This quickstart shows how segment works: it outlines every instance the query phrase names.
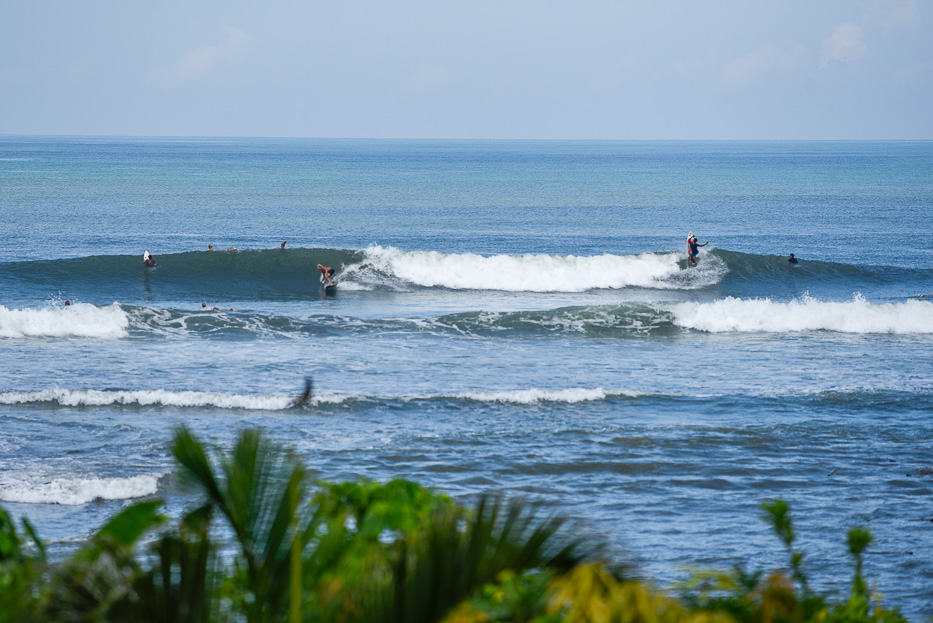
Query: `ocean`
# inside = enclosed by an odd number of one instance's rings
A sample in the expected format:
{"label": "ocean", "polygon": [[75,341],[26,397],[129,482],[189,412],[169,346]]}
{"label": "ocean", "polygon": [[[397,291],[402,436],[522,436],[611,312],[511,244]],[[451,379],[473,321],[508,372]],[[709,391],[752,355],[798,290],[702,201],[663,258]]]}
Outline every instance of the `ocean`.
{"label": "ocean", "polygon": [[[790,504],[811,581],[820,590],[848,591],[852,567],[844,540],[849,527],[866,526],[876,538],[866,555],[865,572],[886,601],[918,620],[933,613],[933,299],[933,261],[933,142],[602,142],[117,138],[0,136],[0,503],[15,516],[27,516],[61,556],[117,510],[148,495],[161,497],[175,516],[189,501],[173,478],[168,446],[174,428],[185,423],[212,446],[229,448],[239,429],[259,426],[327,480],[408,478],[466,501],[481,492],[496,491],[538,503],[606,539],[614,556],[663,586],[684,578],[686,567],[784,566],[787,557],[761,516],[760,503],[782,497]],[[328,297],[318,283],[317,263],[336,268],[337,293]],[[692,230],[704,243],[696,268],[686,264],[685,237]],[[310,404],[293,407],[307,377],[315,384]],[[147,249],[157,260],[154,269],[141,264]]]}

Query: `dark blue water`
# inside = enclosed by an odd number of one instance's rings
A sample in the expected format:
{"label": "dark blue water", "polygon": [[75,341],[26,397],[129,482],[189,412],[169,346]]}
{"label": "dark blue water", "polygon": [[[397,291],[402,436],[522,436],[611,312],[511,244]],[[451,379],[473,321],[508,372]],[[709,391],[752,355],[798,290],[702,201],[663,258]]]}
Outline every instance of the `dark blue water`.
{"label": "dark blue water", "polygon": [[[465,499],[488,489],[529,497],[581,520],[662,584],[681,577],[681,565],[784,564],[780,548],[758,517],[760,502],[781,496],[791,504],[812,576],[823,589],[845,590],[851,573],[843,539],[849,526],[866,525],[876,537],[865,566],[887,601],[917,618],[933,613],[933,363],[933,301],[933,256],[927,230],[933,221],[933,142],[724,142],[344,141],[0,137],[0,500],[16,514],[27,514],[60,552],[127,502],[156,493],[176,512],[186,501],[172,484],[166,443],[179,422],[224,448],[244,426],[259,426],[301,454],[323,479],[408,477]],[[696,268],[687,265],[683,243],[688,230],[709,241]],[[337,269],[337,295],[325,295],[318,284],[317,262]],[[290,407],[308,375],[316,382],[311,406]],[[156,256],[156,268],[141,265],[144,249]]]}

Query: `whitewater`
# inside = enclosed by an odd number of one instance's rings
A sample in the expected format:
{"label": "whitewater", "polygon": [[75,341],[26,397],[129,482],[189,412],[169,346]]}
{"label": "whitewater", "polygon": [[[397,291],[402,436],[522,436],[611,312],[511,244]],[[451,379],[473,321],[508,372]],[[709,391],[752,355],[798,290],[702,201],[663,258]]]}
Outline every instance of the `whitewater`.
{"label": "whitewater", "polygon": [[[684,578],[684,566],[785,565],[786,555],[758,521],[762,501],[788,500],[816,588],[846,591],[850,570],[844,543],[847,528],[865,525],[876,538],[865,558],[866,575],[915,621],[933,613],[930,516],[933,422],[933,252],[921,223],[933,222],[933,145],[925,142],[772,142],[374,141],[0,137],[0,450],[0,502],[14,517],[27,516],[60,557],[115,512],[137,500],[159,497],[174,518],[193,500],[174,474],[168,443],[177,426],[188,426],[212,448],[229,449],[239,429],[260,428],[326,480],[408,478],[466,501],[488,491],[529,499],[606,538],[615,556],[663,586]],[[689,230],[704,241],[696,268],[687,264],[683,240]],[[316,264],[336,269],[337,294],[321,291]],[[141,264],[146,249],[156,258],[154,268]]]}

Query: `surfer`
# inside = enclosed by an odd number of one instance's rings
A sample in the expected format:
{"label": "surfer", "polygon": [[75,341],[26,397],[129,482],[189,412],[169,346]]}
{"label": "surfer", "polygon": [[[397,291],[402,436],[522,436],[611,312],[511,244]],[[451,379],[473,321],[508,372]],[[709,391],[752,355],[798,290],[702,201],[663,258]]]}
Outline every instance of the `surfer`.
{"label": "surfer", "polygon": [[[226,252],[238,252],[238,248],[232,247],[224,250],[222,251]],[[220,251],[214,247],[213,244],[209,244],[207,248],[211,251]]]}
{"label": "surfer", "polygon": [[[207,306],[206,302],[202,301],[201,306],[202,311],[220,311],[221,309],[220,308],[216,306],[210,307]],[[236,309],[231,307],[226,310],[227,311],[236,311]]]}
{"label": "surfer", "polygon": [[280,246],[280,249],[285,249],[287,241],[288,240],[283,240]]}
{"label": "surfer", "polygon": [[788,263],[793,264],[798,264],[799,260],[795,257],[794,253],[790,253],[788,260]]}
{"label": "surfer", "polygon": [[334,272],[333,268],[319,264],[317,264],[317,268],[322,274],[322,279],[326,280],[331,287],[336,285],[332,279]]}
{"label": "surfer", "polygon": [[147,249],[143,255],[143,262],[145,266],[150,267],[155,267],[155,262],[154,258]]}
{"label": "surfer", "polygon": [[708,245],[709,241],[702,244],[698,244],[697,239],[693,232],[689,232],[687,239],[687,249],[688,259],[691,265],[696,265],[698,253],[698,247],[703,247]]}

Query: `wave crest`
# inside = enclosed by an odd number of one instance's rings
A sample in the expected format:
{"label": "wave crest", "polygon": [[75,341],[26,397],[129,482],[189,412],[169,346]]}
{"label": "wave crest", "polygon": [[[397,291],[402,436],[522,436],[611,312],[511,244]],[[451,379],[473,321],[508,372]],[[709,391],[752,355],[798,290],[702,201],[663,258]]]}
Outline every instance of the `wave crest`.
{"label": "wave crest", "polygon": [[[470,253],[443,253],[435,251],[405,251],[391,247],[371,246],[365,250],[363,265],[369,265],[378,272],[421,287],[440,287],[455,289],[497,290],[519,292],[580,292],[596,289],[618,289],[629,287],[695,289],[718,283],[727,270],[724,262],[712,256],[695,270],[683,271],[679,253],[645,253],[636,255],[560,256],[540,254],[482,256]],[[354,271],[362,272],[363,266]]]}

